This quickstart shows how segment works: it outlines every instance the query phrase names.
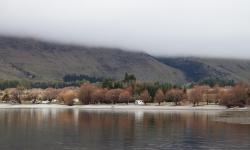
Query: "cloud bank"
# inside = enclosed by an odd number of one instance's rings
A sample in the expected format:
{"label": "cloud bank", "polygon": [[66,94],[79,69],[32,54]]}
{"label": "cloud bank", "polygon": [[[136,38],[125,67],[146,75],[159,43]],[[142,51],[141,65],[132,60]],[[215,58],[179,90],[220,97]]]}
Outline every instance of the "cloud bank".
{"label": "cloud bank", "polygon": [[63,42],[94,46],[105,46],[144,51],[152,55],[179,56],[200,56],[250,58],[250,0],[0,0],[0,34],[9,35],[27,36],[32,37]]}

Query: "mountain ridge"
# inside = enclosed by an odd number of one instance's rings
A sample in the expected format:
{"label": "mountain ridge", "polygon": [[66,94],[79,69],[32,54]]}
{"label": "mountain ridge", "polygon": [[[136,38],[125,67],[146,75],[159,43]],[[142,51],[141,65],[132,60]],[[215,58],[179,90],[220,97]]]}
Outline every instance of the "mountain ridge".
{"label": "mountain ridge", "polygon": [[138,79],[144,81],[156,81],[156,80],[176,83],[177,82],[182,83],[186,81],[181,71],[161,63],[153,57],[145,53],[139,52],[124,51],[120,49],[115,49],[99,47],[73,46],[40,41],[38,40],[28,38],[0,37],[0,79],[25,79],[38,81],[61,80],[65,74],[81,74],[99,77],[111,77],[115,79],[122,79],[125,73],[126,72],[135,74]]}
{"label": "mountain ridge", "polygon": [[241,59],[198,57],[156,57],[143,52],[138,52],[126,51],[116,48],[94,47],[83,46],[42,41],[32,38],[23,38],[0,36],[0,79],[5,80],[14,80],[25,79],[33,81],[62,81],[63,77],[70,74],[83,75],[105,78],[113,78],[117,80],[121,80],[126,72],[133,74],[141,81],[151,82],[160,81],[180,84],[190,82],[198,82],[207,79],[217,79],[241,81],[246,82],[250,82],[250,60],[245,59]]}
{"label": "mountain ridge", "polygon": [[190,81],[198,81],[211,78],[212,79],[222,79],[239,81],[246,82],[250,82],[250,60],[245,59],[227,58],[210,58],[188,57],[159,57],[156,59],[165,64],[173,67],[182,71],[185,75],[187,80]]}

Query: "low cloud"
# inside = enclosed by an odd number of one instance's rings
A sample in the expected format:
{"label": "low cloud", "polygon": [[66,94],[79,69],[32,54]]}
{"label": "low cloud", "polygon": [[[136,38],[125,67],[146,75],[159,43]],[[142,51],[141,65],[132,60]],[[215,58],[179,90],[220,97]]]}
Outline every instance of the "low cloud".
{"label": "low cloud", "polygon": [[0,0],[0,34],[9,35],[27,36],[32,37],[63,42],[94,46],[105,46],[144,51],[150,54],[156,55],[175,56],[205,56],[250,58],[250,0],[159,0],[79,0]]}

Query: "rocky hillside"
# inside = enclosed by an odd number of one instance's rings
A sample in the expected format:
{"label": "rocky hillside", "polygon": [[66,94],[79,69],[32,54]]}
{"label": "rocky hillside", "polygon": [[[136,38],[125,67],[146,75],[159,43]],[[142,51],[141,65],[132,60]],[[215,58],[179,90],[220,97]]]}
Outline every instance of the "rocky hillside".
{"label": "rocky hillside", "polygon": [[2,36],[0,39],[0,79],[25,79],[37,81],[62,80],[63,76],[70,74],[79,74],[97,77],[111,77],[117,79],[121,79],[126,72],[135,74],[139,80],[148,81],[165,81],[179,83],[185,82],[185,78],[182,72],[179,70],[159,62],[159,61],[147,54],[130,52],[117,49],[103,48],[98,48],[78,46],[65,45],[46,42],[30,39],[7,37]]}

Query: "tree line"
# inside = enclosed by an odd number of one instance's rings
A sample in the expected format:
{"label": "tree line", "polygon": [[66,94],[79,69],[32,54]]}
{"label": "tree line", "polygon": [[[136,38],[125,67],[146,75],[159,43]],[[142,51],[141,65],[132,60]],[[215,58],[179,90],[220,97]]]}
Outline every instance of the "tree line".
{"label": "tree line", "polygon": [[0,90],[3,90],[9,88],[14,88],[19,87],[17,86],[23,87],[27,89],[36,88],[40,88],[45,89],[50,87],[55,88],[62,88],[72,86],[79,86],[86,81],[77,81],[71,82],[55,81],[39,82],[35,81],[21,80],[0,80]]}
{"label": "tree line", "polygon": [[159,106],[164,102],[171,102],[175,105],[184,105],[190,102],[193,106],[197,106],[201,104],[210,104],[210,103],[223,105],[229,107],[243,107],[249,104],[250,94],[250,86],[242,83],[236,84],[235,83],[231,86],[212,85],[200,84],[192,84],[188,86],[180,86],[169,83],[158,82],[150,83],[136,81],[136,77],[134,75],[126,73],[123,80],[117,81],[110,78],[105,80],[101,83],[79,82],[70,86],[67,84],[58,83],[54,84],[49,83],[44,85],[41,83],[19,82],[15,81],[11,82],[2,81],[0,82],[14,87],[12,88],[7,88],[1,87],[1,89],[6,89],[2,92],[1,99],[7,102],[12,100],[22,104],[22,101],[30,101],[47,100],[51,102],[54,98],[65,104],[72,105],[75,103],[75,99],[79,100],[81,104],[101,104],[132,103],[138,99],[143,100],[145,104],[152,103],[158,103]]}
{"label": "tree line", "polygon": [[[193,106],[197,106],[201,104],[210,104],[210,103],[223,105],[229,107],[243,107],[249,105],[250,99],[250,86],[245,84],[238,84],[232,87],[216,87],[212,88],[208,86],[202,85],[197,85],[191,88],[187,89],[182,87],[170,86],[164,86],[159,83],[157,88],[155,84],[149,86],[145,86],[145,82],[144,84],[135,83],[130,85],[123,88],[104,88],[100,85],[93,84],[89,83],[85,83],[78,87],[70,87],[55,89],[56,88],[37,89],[33,89],[27,90],[21,87],[6,89],[1,97],[2,101],[6,101],[7,102],[13,100],[18,103],[22,103],[22,101],[28,101],[47,100],[51,102],[55,99],[62,103],[69,105],[73,105],[75,99],[79,99],[80,103],[85,105],[92,104],[108,104],[127,103],[125,104],[134,103],[138,99],[143,100],[145,104],[152,103],[156,103],[160,105],[164,102],[171,102],[175,105],[184,105],[188,103],[192,104]],[[152,86],[155,88],[148,88]]]}
{"label": "tree line", "polygon": [[100,78],[86,75],[82,74],[79,75],[75,74],[68,74],[64,76],[63,79],[64,82],[71,82],[84,81],[88,81],[92,83],[98,82],[102,82],[103,80],[103,78]]}

